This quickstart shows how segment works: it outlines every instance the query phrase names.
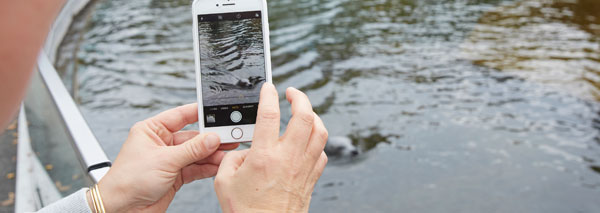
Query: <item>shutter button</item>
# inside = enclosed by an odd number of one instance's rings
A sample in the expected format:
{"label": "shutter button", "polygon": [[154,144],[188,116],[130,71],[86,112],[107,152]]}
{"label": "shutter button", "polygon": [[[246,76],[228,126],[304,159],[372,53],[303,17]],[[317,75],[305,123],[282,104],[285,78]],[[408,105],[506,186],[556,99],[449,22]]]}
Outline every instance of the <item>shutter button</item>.
{"label": "shutter button", "polygon": [[237,123],[241,121],[242,119],[242,114],[238,111],[234,111],[230,114],[230,118],[232,122]]}

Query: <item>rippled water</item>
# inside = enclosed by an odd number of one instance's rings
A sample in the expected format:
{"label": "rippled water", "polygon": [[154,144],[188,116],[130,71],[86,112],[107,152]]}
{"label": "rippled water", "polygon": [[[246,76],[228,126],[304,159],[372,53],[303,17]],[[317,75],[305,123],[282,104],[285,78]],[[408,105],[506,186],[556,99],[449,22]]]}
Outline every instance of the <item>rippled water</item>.
{"label": "rippled water", "polygon": [[225,21],[221,23],[199,22],[198,26],[200,45],[200,59],[201,61],[203,102],[205,106],[233,105],[243,103],[258,103],[259,99],[260,89],[266,80],[265,75],[265,63],[261,19],[259,18],[253,18],[240,21]]}
{"label": "rippled water", "polygon": [[[273,70],[274,80],[282,96],[285,87],[294,86],[306,92],[333,135],[348,136],[363,152],[357,158],[334,158],[316,187],[311,208],[316,212],[363,212],[368,211],[399,212],[600,212],[600,107],[598,95],[600,82],[600,2],[593,0],[485,1],[351,0],[273,0],[269,2]],[[104,0],[90,6],[86,13],[80,15],[63,44],[57,65],[62,70],[65,82],[73,91],[87,120],[111,158],[115,157],[132,124],[168,108],[195,101],[194,67],[192,43],[190,0],[154,1]],[[175,212],[220,211],[209,179],[183,188],[169,210]],[[289,105],[282,98],[283,114],[289,116]]]}

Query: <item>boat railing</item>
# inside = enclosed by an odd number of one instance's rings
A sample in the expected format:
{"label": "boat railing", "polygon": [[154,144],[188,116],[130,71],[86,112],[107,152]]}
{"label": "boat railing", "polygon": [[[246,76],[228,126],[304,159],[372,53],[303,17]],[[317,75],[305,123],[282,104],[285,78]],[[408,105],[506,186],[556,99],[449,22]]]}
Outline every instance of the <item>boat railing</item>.
{"label": "boat railing", "polygon": [[62,118],[65,126],[71,138],[70,142],[78,156],[81,163],[85,170],[94,181],[99,181],[106,173],[111,164],[102,148],[78,108],[76,104],[57,73],[54,67],[44,52],[39,56],[38,63],[38,70],[39,74],[47,88],[50,96],[51,96],[55,106]]}

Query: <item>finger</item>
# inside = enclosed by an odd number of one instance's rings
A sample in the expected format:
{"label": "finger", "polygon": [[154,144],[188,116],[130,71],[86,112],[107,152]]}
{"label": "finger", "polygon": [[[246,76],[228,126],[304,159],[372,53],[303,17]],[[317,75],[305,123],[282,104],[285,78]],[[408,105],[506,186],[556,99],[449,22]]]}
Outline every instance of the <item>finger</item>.
{"label": "finger", "polygon": [[207,164],[220,165],[221,162],[225,155],[225,152],[223,151],[217,150],[217,151],[208,157],[201,160],[195,162],[195,164],[201,165],[202,164]]}
{"label": "finger", "polygon": [[199,131],[180,131],[173,134],[173,145],[179,145],[195,137],[200,134]]}
{"label": "finger", "polygon": [[206,178],[215,176],[216,175],[219,168],[219,166],[217,165],[207,164],[199,165],[195,164],[191,164],[191,165],[184,167],[181,171],[182,177],[185,185],[186,184],[192,182],[192,181]]}
{"label": "finger", "polygon": [[267,148],[271,147],[276,144],[279,137],[280,120],[280,116],[279,101],[278,94],[273,84],[267,82],[263,84],[261,91],[258,110],[252,145],[250,146],[253,148]]}
{"label": "finger", "polygon": [[288,88],[286,91],[286,96],[289,102],[291,103],[292,117],[283,136],[283,141],[287,141],[291,142],[285,145],[292,149],[296,152],[303,152],[306,150],[309,138],[311,134],[313,128],[315,116],[310,102],[308,98],[305,94],[298,90],[293,88]]}
{"label": "finger", "polygon": [[194,103],[174,108],[163,112],[149,119],[154,122],[161,125],[172,133],[176,132],[180,130],[188,124],[192,124],[198,121],[198,103]]}
{"label": "finger", "polygon": [[221,144],[219,148],[217,149],[222,150],[233,150],[239,147],[240,144],[238,143],[232,143],[230,144]]}
{"label": "finger", "polygon": [[217,134],[211,133],[206,134],[202,134],[195,137],[177,146],[169,146],[169,155],[170,159],[174,161],[174,165],[179,168],[173,168],[175,169],[180,169],[188,165],[206,158],[213,154],[216,151],[220,144],[220,140]]}
{"label": "finger", "polygon": [[217,176],[230,177],[231,177],[243,163],[250,149],[244,149],[246,150],[234,151],[228,152],[223,159],[220,166],[218,171]]}
{"label": "finger", "polygon": [[317,182],[321,176],[327,164],[328,160],[328,158],[325,152],[321,152],[321,153],[313,169],[310,174],[309,179],[311,184],[314,186]]}
{"label": "finger", "polygon": [[[199,131],[192,130],[194,131],[180,131],[176,133],[173,134],[173,145],[178,145],[183,143],[191,139],[201,133],[199,133]],[[221,144],[218,150],[231,150],[235,149],[239,147],[239,143],[232,143],[230,144]]]}
{"label": "finger", "polygon": [[313,160],[317,160],[323,151],[328,139],[328,132],[325,126],[319,116],[315,113],[313,113],[315,118],[315,120],[310,138],[308,145],[306,149],[308,154]]}

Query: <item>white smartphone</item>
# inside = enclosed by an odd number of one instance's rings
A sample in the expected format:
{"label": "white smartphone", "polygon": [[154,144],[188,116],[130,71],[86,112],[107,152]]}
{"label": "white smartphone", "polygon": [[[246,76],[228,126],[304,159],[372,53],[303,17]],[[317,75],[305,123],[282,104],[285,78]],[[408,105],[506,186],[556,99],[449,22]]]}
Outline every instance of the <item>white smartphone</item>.
{"label": "white smartphone", "polygon": [[193,25],[195,60],[199,122],[200,132],[214,132],[220,136],[222,143],[248,142],[252,140],[256,120],[261,86],[266,82],[272,82],[269,39],[269,30],[266,0],[193,0]]}

